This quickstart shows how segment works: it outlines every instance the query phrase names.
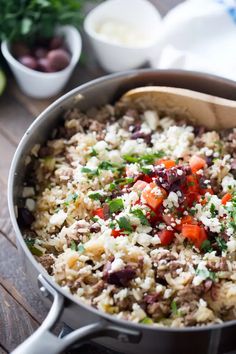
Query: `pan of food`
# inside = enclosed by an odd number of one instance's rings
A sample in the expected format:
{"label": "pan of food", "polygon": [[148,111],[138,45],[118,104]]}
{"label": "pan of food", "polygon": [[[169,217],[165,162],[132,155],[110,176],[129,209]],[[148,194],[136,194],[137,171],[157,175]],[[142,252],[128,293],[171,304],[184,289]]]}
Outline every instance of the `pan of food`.
{"label": "pan of food", "polygon": [[[26,274],[50,309],[47,317],[37,331],[15,350],[13,354],[56,354],[89,339],[122,353],[195,354],[236,353],[236,128],[236,84],[213,76],[192,72],[172,71],[138,70],[130,72],[111,75],[87,83],[69,92],[46,109],[33,123],[22,138],[14,157],[9,176],[8,197],[10,214]],[[61,319],[74,330],[63,338],[56,337],[51,329]]]}

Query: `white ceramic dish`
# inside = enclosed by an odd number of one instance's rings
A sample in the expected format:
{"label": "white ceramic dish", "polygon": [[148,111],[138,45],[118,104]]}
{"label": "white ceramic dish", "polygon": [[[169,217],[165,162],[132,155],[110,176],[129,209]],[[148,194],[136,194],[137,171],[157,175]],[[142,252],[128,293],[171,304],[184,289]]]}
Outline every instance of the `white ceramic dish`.
{"label": "white ceramic dish", "polygon": [[55,95],[59,93],[66,84],[74,69],[80,57],[82,46],[82,42],[80,34],[75,27],[71,26],[62,26],[57,29],[56,33],[64,36],[66,44],[68,48],[71,53],[71,60],[69,65],[64,69],[60,71],[52,73],[45,73],[30,69],[23,65],[18,61],[14,58],[10,51],[10,46],[7,41],[3,41],[1,47],[3,56],[4,56],[14,74],[17,81],[22,91],[27,95],[36,98],[47,98]]}
{"label": "white ceramic dish", "polygon": [[[148,54],[156,44],[159,34],[161,23],[161,16],[154,6],[148,0],[108,0],[99,5],[88,14],[84,22],[84,28],[90,40],[96,55],[100,64],[106,71],[111,72],[133,69],[142,65],[148,58]],[[107,20],[111,20],[123,22],[137,28],[137,30],[142,31],[149,40],[141,45],[130,46],[116,43],[105,39],[98,33],[96,29],[102,22]]]}

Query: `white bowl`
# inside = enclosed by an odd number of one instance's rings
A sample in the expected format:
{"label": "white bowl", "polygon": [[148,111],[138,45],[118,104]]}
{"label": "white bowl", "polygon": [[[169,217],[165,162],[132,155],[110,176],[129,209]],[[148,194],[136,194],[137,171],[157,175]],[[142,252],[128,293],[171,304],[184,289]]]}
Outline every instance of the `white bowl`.
{"label": "white bowl", "polygon": [[62,26],[57,29],[56,33],[64,36],[66,44],[72,56],[69,65],[64,69],[60,71],[52,73],[47,73],[41,72],[34,70],[28,68],[22,64],[14,58],[10,51],[10,45],[7,41],[3,41],[1,47],[2,53],[9,65],[14,74],[17,81],[22,91],[27,95],[36,98],[47,98],[55,95],[59,93],[66,84],[74,69],[80,57],[82,46],[82,42],[80,34],[75,27],[71,26]]}
{"label": "white bowl", "polygon": [[[145,63],[149,56],[148,54],[156,44],[159,34],[161,22],[161,17],[156,8],[147,0],[108,0],[99,5],[88,14],[84,22],[84,28],[91,42],[99,62],[104,69],[109,72],[115,72],[125,70],[133,69],[140,66]],[[113,20],[128,24],[136,28],[150,38],[148,42],[138,46],[136,45],[132,46],[115,43],[110,40],[104,39],[96,30],[105,20]]]}

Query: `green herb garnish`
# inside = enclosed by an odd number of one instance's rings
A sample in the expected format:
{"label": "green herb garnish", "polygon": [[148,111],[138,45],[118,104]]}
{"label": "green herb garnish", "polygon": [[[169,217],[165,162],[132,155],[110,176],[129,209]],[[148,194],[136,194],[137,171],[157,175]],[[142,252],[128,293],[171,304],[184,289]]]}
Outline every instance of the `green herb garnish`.
{"label": "green herb garnish", "polygon": [[140,323],[145,324],[153,324],[153,320],[149,317],[147,317],[143,318],[140,322]]}
{"label": "green herb garnish", "polygon": [[144,166],[141,166],[140,171],[141,169],[141,173],[142,172],[145,174],[150,174],[152,171],[152,169],[148,167]]}
{"label": "green herb garnish", "polygon": [[123,216],[117,220],[118,224],[120,228],[120,229],[130,232],[134,231],[133,230],[132,226],[129,219]]}
{"label": "green herb garnish", "polygon": [[113,183],[112,182],[109,186],[109,190],[112,191],[116,189],[116,185]]}
{"label": "green herb garnish", "polygon": [[106,170],[114,170],[115,166],[111,163],[107,161],[103,161],[99,164],[98,168],[99,166],[99,169]]}
{"label": "green herb garnish", "polygon": [[70,246],[71,250],[76,251],[77,250],[77,246],[74,240],[71,240],[71,242]]}
{"label": "green herb garnish", "polygon": [[157,158],[161,158],[165,156],[165,152],[162,150],[158,151],[160,152],[156,152],[151,154],[147,154],[139,156],[129,155],[123,155],[123,159],[128,162],[133,163],[143,163],[143,162],[152,164],[153,163],[154,163]]}
{"label": "green herb garnish", "polygon": [[99,173],[98,169],[94,170],[91,169],[86,167],[82,167],[81,170],[82,173],[85,173],[89,176],[87,177],[91,177],[98,176],[99,174]]}
{"label": "green herb garnish", "polygon": [[225,240],[219,237],[216,237],[215,239],[217,243],[217,244],[221,251],[226,251],[227,249],[227,245]]}
{"label": "green herb garnish", "polygon": [[121,186],[132,183],[134,182],[134,178],[126,177],[124,178],[120,178],[115,181],[116,186],[117,185],[121,185]]}
{"label": "green herb garnish", "polygon": [[209,240],[206,240],[202,243],[201,248],[204,252],[212,252],[213,250],[213,249]]}
{"label": "green herb garnish", "polygon": [[175,314],[175,316],[178,315],[178,310],[176,301],[173,300],[171,303],[171,310],[174,316]]}
{"label": "green herb garnish", "polygon": [[123,210],[124,206],[123,201],[121,198],[116,198],[109,202],[109,209],[111,214]]}
{"label": "green herb garnish", "polygon": [[98,156],[98,152],[93,148],[92,147],[90,154],[89,154],[91,157]]}
{"label": "green herb garnish", "polygon": [[130,212],[137,217],[137,219],[138,217],[142,225],[150,226],[150,224],[148,220],[141,209],[137,209]]}
{"label": "green herb garnish", "polygon": [[88,195],[89,198],[93,200],[100,200],[104,199],[104,196],[99,193],[92,193]]}
{"label": "green herb garnish", "polygon": [[35,240],[31,238],[27,238],[26,237],[25,242],[28,248],[32,254],[39,257],[43,255],[43,252],[39,249],[36,247],[35,246]]}
{"label": "green herb garnish", "polygon": [[74,202],[77,200],[78,196],[78,194],[76,193],[72,193],[74,194],[70,194],[67,198],[63,204],[67,206],[69,205],[69,203],[73,201]]}
{"label": "green herb garnish", "polygon": [[215,205],[212,203],[210,206],[210,210],[211,214],[213,217],[217,215],[217,211]]}

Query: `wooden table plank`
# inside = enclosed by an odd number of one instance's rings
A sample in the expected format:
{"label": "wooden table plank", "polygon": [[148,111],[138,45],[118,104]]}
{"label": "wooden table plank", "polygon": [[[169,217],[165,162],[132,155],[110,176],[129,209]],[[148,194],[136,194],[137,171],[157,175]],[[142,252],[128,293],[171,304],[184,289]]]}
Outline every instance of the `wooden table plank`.
{"label": "wooden table plank", "polygon": [[7,351],[13,350],[17,345],[23,341],[32,333],[37,329],[38,325],[27,313],[4,288],[0,284],[0,341],[5,349],[6,347]]}
{"label": "wooden table plank", "polygon": [[38,294],[33,287],[30,281],[24,272],[20,258],[17,250],[0,232],[0,265],[1,273],[0,284],[3,284],[6,290],[12,293],[12,294],[31,316],[36,321],[40,323],[47,313],[47,309],[45,307]]}

